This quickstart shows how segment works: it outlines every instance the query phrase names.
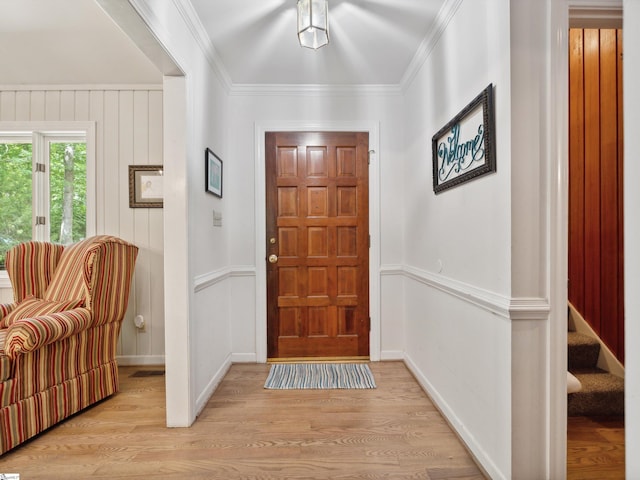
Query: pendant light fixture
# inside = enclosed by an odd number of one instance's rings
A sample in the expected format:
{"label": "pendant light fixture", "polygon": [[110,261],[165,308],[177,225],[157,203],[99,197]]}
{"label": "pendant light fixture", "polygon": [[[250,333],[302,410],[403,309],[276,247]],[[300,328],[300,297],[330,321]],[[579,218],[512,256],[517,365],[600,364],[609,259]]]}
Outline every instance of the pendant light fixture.
{"label": "pendant light fixture", "polygon": [[328,0],[297,0],[298,29],[298,36],[301,47],[317,49],[329,43],[328,20]]}

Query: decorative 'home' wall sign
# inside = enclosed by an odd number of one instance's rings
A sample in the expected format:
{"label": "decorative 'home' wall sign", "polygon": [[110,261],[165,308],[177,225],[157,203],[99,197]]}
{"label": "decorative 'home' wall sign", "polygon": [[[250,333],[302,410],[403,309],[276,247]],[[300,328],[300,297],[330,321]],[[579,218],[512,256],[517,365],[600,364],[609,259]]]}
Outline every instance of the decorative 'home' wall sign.
{"label": "decorative 'home' wall sign", "polygon": [[442,191],[483,175],[496,171],[494,119],[493,89],[491,84],[438,132],[432,137],[433,163],[433,189],[436,194]]}

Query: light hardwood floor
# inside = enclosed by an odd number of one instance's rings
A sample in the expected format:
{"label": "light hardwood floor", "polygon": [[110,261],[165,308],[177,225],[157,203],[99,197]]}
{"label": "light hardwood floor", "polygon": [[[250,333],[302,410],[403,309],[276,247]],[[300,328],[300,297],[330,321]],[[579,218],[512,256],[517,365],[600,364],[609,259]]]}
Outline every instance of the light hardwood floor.
{"label": "light hardwood floor", "polygon": [[286,391],[264,390],[269,365],[234,364],[192,427],[175,429],[165,428],[164,377],[130,377],[137,370],[154,370],[150,367],[121,367],[120,373],[121,392],[54,427],[27,443],[0,457],[0,472],[21,474],[21,479],[86,479],[90,478],[169,479],[273,480],[278,479],[485,479],[467,451],[403,364],[399,362],[371,363],[378,389],[372,390],[306,390]]}
{"label": "light hardwood floor", "polygon": [[586,480],[625,479],[625,452],[624,419],[612,417],[608,418],[568,417],[567,432],[567,480]]}

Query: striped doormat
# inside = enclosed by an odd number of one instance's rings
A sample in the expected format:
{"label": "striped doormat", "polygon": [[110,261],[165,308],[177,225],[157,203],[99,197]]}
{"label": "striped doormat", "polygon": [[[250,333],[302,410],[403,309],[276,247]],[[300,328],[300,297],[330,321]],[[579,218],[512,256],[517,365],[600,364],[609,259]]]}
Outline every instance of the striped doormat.
{"label": "striped doormat", "polygon": [[273,364],[264,386],[265,389],[371,389],[376,388],[375,380],[367,364],[359,363],[306,363],[292,364]]}

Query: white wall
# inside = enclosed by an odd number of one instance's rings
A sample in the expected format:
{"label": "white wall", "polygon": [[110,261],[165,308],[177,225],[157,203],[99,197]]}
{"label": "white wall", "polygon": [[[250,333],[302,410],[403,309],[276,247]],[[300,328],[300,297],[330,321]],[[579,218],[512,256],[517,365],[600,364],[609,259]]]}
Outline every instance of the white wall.
{"label": "white wall", "polygon": [[637,293],[640,289],[640,253],[637,246],[640,242],[640,223],[636,213],[640,207],[640,190],[637,186],[637,179],[640,175],[640,164],[637,160],[640,149],[640,136],[636,135],[640,128],[640,93],[636,87],[640,82],[640,32],[636,26],[640,24],[640,2],[633,0],[625,0],[623,33],[624,37],[624,79],[625,177],[624,191],[625,217],[625,340],[625,365],[626,369],[625,394],[626,475],[626,479],[640,478],[640,457],[636,454],[640,449],[640,350],[637,345],[640,334],[640,298]]}
{"label": "white wall", "polygon": [[[405,194],[405,269],[408,273],[405,283],[405,346],[408,364],[490,474],[496,478],[511,478],[511,327],[509,319],[492,311],[496,305],[507,302],[510,295],[511,202],[509,36],[509,1],[464,1],[406,93],[405,143],[407,148],[404,184]],[[431,137],[489,84],[494,83],[495,95],[497,172],[435,195],[432,188]]]}
{"label": "white wall", "polygon": [[[549,478],[552,465],[551,445],[562,425],[550,426],[550,384],[557,375],[551,372],[550,347],[550,277],[556,273],[550,266],[550,244],[555,233],[549,220],[552,165],[563,158],[550,155],[555,139],[549,132],[555,124],[550,100],[555,87],[549,87],[549,78],[557,73],[551,43],[554,35],[550,3],[521,0],[463,1],[406,93],[405,143],[407,148],[404,184],[405,198],[405,339],[407,364],[444,412],[492,478]],[[497,172],[435,195],[432,190],[431,160],[423,154],[430,144],[432,136],[490,83],[494,84],[495,102]]]}
{"label": "white wall", "polygon": [[[110,86],[107,91],[99,87],[79,87],[61,89],[57,87],[0,87],[0,122],[87,121],[95,122],[96,140],[96,183],[90,190],[96,193],[96,233],[116,235],[137,245],[139,249],[129,306],[123,324],[118,347],[118,360],[120,364],[164,364],[164,357],[163,216],[163,209],[130,209],[128,201],[128,164],[163,164],[163,128],[162,124],[163,98],[161,86],[146,87]],[[136,314],[144,315],[146,326],[142,331],[134,328],[133,319]],[[5,300],[12,298],[9,288],[0,293]]]}
{"label": "white wall", "polygon": [[[380,200],[380,218],[376,223],[383,225],[380,232],[371,231],[372,241],[380,244],[380,261],[386,274],[381,278],[382,271],[374,272],[381,281],[381,298],[372,298],[372,302],[379,301],[381,310],[395,313],[385,317],[381,326],[382,330],[380,352],[372,352],[372,356],[380,355],[384,358],[401,358],[402,346],[401,310],[395,310],[401,295],[401,282],[389,271],[402,262],[402,176],[404,160],[402,138],[402,97],[397,94],[367,94],[356,91],[351,95],[321,94],[271,94],[268,90],[256,88],[255,94],[234,94],[230,97],[229,122],[230,139],[228,156],[234,160],[227,172],[229,199],[227,218],[231,238],[230,257],[236,271],[251,269],[260,274],[258,262],[264,262],[264,257],[256,259],[256,227],[265,223],[262,213],[256,211],[256,186],[253,179],[265,178],[256,169],[255,128],[284,129],[317,125],[379,125],[379,150],[373,159],[379,162],[380,180]],[[255,345],[264,339],[256,331],[256,306],[245,301],[261,287],[254,274],[234,277],[234,298],[231,315],[233,344],[232,349],[237,360],[255,360],[261,348],[265,351],[266,345]]]}
{"label": "white wall", "polygon": [[[232,170],[235,159],[228,152],[226,141],[228,116],[227,97],[223,82],[212,66],[207,48],[190,18],[191,13],[186,3],[169,0],[133,0],[131,2],[165,50],[183,72],[185,77],[165,77],[165,125],[172,125],[164,131],[165,159],[165,181],[170,183],[165,198],[165,252],[165,285],[167,378],[167,422],[169,426],[187,426],[191,424],[230,365],[231,359],[231,339],[229,309],[231,272],[229,268],[227,199],[225,192],[229,190],[228,170]],[[224,163],[224,198],[220,199],[204,192],[204,153],[207,146],[222,158]],[[213,209],[223,213],[223,227],[213,227]]]}

